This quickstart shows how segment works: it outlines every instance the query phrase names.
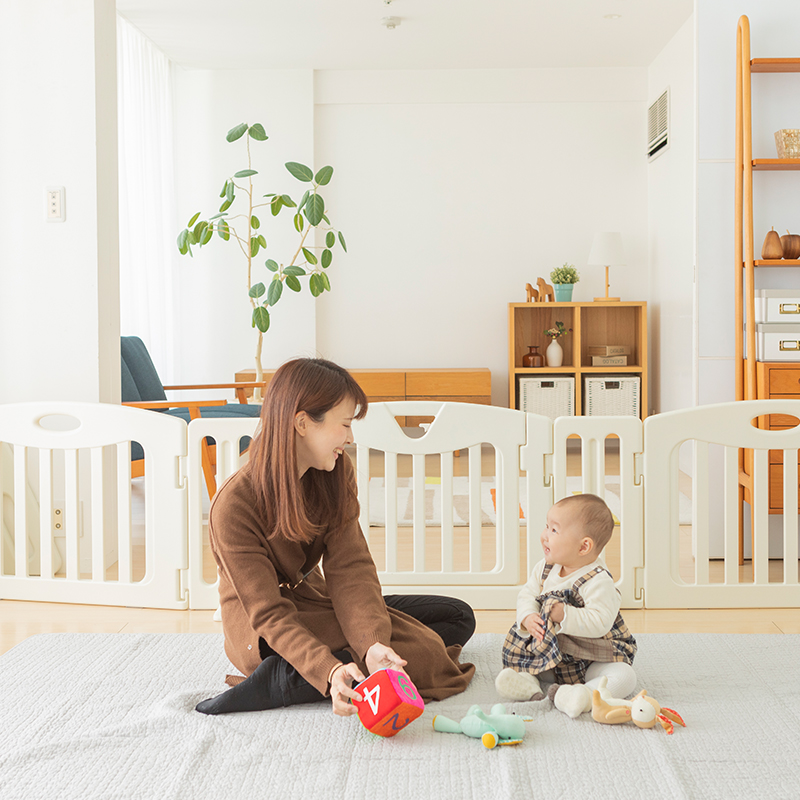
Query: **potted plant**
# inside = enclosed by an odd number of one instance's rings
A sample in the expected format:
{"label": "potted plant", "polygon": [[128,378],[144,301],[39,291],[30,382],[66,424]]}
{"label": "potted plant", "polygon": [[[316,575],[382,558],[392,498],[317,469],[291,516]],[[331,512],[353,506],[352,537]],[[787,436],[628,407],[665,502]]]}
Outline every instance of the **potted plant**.
{"label": "potted plant", "polygon": [[[200,212],[195,214],[178,236],[177,243],[180,254],[192,256],[192,246],[202,247],[210,242],[215,232],[224,241],[236,244],[247,267],[246,286],[252,310],[250,322],[258,335],[255,355],[256,381],[263,382],[262,352],[263,336],[270,327],[270,309],[280,300],[285,285],[294,292],[302,292],[301,278],[306,279],[309,290],[315,298],[331,287],[327,271],[331,263],[337,238],[343,250],[347,251],[344,235],[332,227],[319,189],[329,183],[333,174],[332,166],[324,166],[315,173],[308,167],[294,161],[284,165],[293,178],[310,185],[297,204],[288,194],[270,193],[262,195],[263,201],[255,194],[252,178],[259,173],[251,167],[250,140],[265,142],[268,138],[263,125],[242,123],[228,131],[226,138],[229,143],[245,137],[247,166],[226,179],[219,196],[223,199],[218,212],[206,219],[200,219]],[[267,286],[253,275],[257,255],[268,246],[256,212],[259,208],[276,218],[283,208],[294,209],[291,220],[298,237],[297,249],[284,261],[267,259],[263,264],[272,274]],[[324,248],[316,247],[306,241],[312,228],[326,231]],[[236,199],[237,191],[244,195],[244,203],[240,203],[237,215],[230,216],[228,210]],[[261,391],[258,387],[254,393],[254,401],[261,402]],[[314,251],[322,249],[319,258]]]}
{"label": "potted plant", "polygon": [[570,302],[572,298],[573,285],[579,281],[579,275],[574,265],[564,263],[562,267],[556,268],[550,273],[550,277],[553,284],[555,301]]}
{"label": "potted plant", "polygon": [[545,352],[548,367],[561,367],[563,360],[563,350],[557,340],[561,337],[572,331],[572,328],[567,329],[561,321],[556,321],[554,326],[544,331],[545,336],[550,337],[551,341]]}

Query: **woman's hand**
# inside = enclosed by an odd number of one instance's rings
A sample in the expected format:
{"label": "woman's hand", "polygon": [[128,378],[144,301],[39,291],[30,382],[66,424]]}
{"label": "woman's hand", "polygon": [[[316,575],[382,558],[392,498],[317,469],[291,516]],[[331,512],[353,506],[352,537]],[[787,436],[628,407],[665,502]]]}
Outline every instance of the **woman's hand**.
{"label": "woman's hand", "polygon": [[351,698],[359,701],[363,699],[361,695],[351,688],[351,681],[364,681],[365,677],[354,663],[345,663],[335,669],[331,677],[330,692],[334,714],[342,716],[348,716],[358,713],[357,707],[349,702]]}
{"label": "woman's hand", "polygon": [[365,663],[370,674],[380,669],[392,669],[405,672],[402,668],[408,663],[403,659],[391,648],[376,641],[368,650],[365,657]]}

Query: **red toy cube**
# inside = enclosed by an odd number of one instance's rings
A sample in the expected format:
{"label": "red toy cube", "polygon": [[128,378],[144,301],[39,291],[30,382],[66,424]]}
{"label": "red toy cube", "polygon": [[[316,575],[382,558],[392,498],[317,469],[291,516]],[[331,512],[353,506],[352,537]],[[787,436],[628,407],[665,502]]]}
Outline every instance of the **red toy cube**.
{"label": "red toy cube", "polygon": [[359,719],[366,728],[379,736],[392,737],[424,712],[424,703],[416,688],[406,674],[392,669],[383,669],[375,672],[354,688],[362,695],[362,701],[352,701],[357,706]]}

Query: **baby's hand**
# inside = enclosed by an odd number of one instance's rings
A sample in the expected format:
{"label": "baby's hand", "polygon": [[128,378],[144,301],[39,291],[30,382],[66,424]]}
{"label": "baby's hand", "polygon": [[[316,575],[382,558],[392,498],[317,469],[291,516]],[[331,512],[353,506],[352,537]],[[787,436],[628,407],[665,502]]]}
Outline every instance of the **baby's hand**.
{"label": "baby's hand", "polygon": [[543,619],[537,613],[531,613],[522,620],[522,626],[532,634],[537,641],[541,642],[544,638],[545,626]]}
{"label": "baby's hand", "polygon": [[564,619],[565,614],[564,609],[564,604],[559,602],[552,605],[549,616],[552,621],[560,624]]}

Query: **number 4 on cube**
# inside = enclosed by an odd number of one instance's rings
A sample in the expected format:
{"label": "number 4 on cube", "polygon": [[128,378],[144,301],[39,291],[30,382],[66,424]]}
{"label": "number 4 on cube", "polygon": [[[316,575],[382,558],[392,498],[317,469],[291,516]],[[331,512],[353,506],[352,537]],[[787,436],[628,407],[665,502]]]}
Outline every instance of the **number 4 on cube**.
{"label": "number 4 on cube", "polygon": [[357,706],[359,719],[366,728],[379,736],[392,737],[423,713],[424,703],[416,688],[406,674],[392,669],[383,669],[373,673],[355,688],[362,696],[362,701],[352,701]]}

